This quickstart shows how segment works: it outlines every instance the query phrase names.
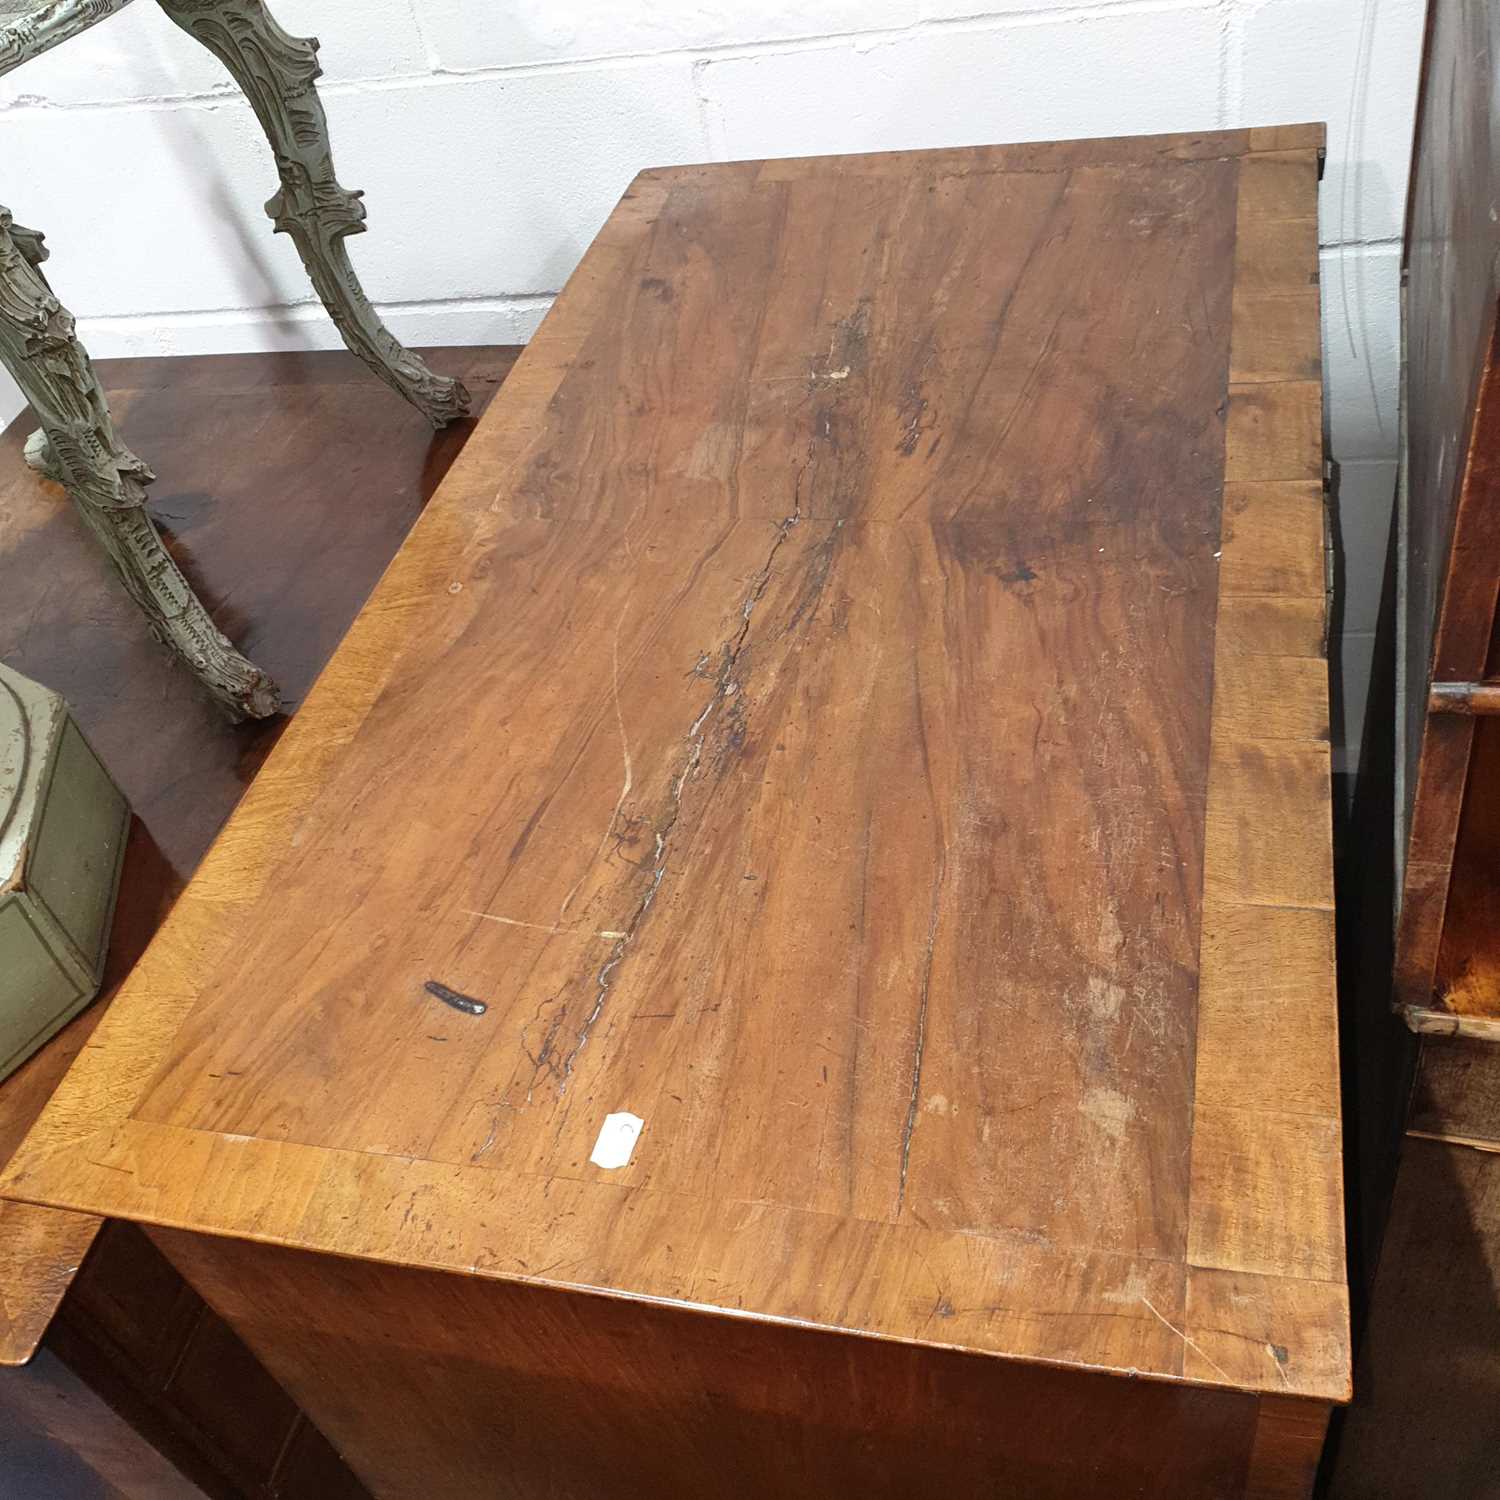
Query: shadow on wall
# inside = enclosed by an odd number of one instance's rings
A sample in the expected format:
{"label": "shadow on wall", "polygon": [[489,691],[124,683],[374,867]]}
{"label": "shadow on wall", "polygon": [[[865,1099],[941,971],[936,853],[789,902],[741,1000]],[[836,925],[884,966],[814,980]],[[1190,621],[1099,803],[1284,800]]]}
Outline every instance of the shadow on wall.
{"label": "shadow on wall", "polygon": [[[1397,413],[1400,244],[1366,246],[1336,244],[1322,251],[1321,277],[1324,373],[1328,389],[1332,457],[1343,463],[1393,457],[1397,447]],[[1320,206],[1320,239],[1335,242],[1359,229],[1345,227],[1345,204],[1326,195]],[[1380,200],[1395,205],[1386,176],[1375,163],[1355,162],[1343,179],[1346,184],[1364,169],[1377,178]],[[1367,184],[1360,193],[1372,192]]]}
{"label": "shadow on wall", "polygon": [[[253,118],[246,121],[259,176],[247,183],[227,169],[211,113],[187,108],[161,117],[156,131],[158,148],[179,179],[191,184],[194,204],[216,228],[224,274],[233,288],[224,307],[203,309],[208,314],[243,315],[244,337],[228,341],[241,351],[337,347],[339,336],[324,316],[289,236],[278,236],[261,204],[278,190],[274,154]],[[392,332],[408,344],[524,342],[515,320],[501,309],[486,310],[483,302],[507,300],[490,286],[456,286],[437,264],[413,279],[420,295],[406,302],[381,296],[391,268],[371,267],[369,281],[360,265],[362,234],[356,233],[347,241],[350,257],[371,301],[402,321]],[[525,232],[532,242],[549,247],[538,255],[544,287],[521,295],[549,295],[562,285],[583,255],[596,225],[584,233],[548,200],[526,202]],[[376,260],[383,231],[391,235],[384,247],[398,265],[410,263],[400,254],[403,229],[420,254],[424,243],[439,244],[446,227],[434,221],[411,233],[412,214],[427,212],[427,205],[404,203],[399,193],[378,188],[368,201],[369,258]],[[399,112],[391,111],[379,139],[365,140],[362,131],[350,130],[346,156],[358,156],[360,148],[387,155],[398,145],[431,152],[430,177],[438,187],[440,200],[458,209],[465,184],[463,162],[439,142],[413,143],[403,135]],[[484,202],[497,236],[514,222],[515,207],[499,197]],[[341,160],[337,96],[323,101],[330,108],[329,135],[337,170]],[[165,323],[159,338],[160,354],[181,353]],[[362,190],[364,182],[340,169],[342,184]],[[200,45],[183,32],[172,40],[190,48]],[[233,107],[242,108],[243,96],[235,89]],[[486,264],[491,258],[480,250],[477,259]]]}
{"label": "shadow on wall", "polygon": [[[259,327],[255,347],[272,350],[296,346],[298,321],[286,299],[285,271],[271,245],[272,226],[269,218],[251,209],[242,196],[234,191],[203,128],[205,121],[201,112],[188,109],[164,116],[156,133],[163,160],[175,159],[176,175],[194,185],[203,215],[222,228],[226,264],[234,273],[235,291],[230,310],[254,311]],[[170,48],[201,49],[200,42],[175,26],[160,43],[153,36],[152,49],[160,54]],[[268,145],[265,149],[265,197],[270,198],[278,181]],[[161,354],[174,353],[169,336],[163,336]],[[228,85],[233,79],[216,59],[214,63]],[[289,242],[284,253],[293,250]]]}

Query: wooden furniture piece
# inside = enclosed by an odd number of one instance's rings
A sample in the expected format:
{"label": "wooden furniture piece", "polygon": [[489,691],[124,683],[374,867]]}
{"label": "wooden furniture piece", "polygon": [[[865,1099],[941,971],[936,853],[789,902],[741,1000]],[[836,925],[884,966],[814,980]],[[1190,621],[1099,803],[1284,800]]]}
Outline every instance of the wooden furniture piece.
{"label": "wooden furniture piece", "polygon": [[1486,0],[1435,0],[1429,12],[1408,211],[1404,309],[1404,460],[1399,512],[1401,635],[1388,642],[1402,690],[1394,715],[1400,738],[1396,795],[1399,909],[1395,949],[1395,1004],[1421,1043],[1392,1204],[1360,1357],[1359,1399],[1342,1428],[1333,1469],[1332,1493],[1342,1500],[1399,1496],[1500,1497],[1500,997],[1500,634],[1495,604],[1500,581],[1500,230],[1491,207],[1500,191],[1500,103],[1492,60],[1500,47],[1500,17]]}
{"label": "wooden furniture piece", "polygon": [[1404,858],[1396,972],[1397,999],[1415,1031],[1500,1038],[1500,726],[1500,644],[1495,635],[1500,543],[1500,227],[1487,208],[1500,182],[1500,102],[1481,50],[1500,40],[1493,8],[1477,0],[1442,0],[1432,8],[1407,231],[1405,468],[1400,727]]}
{"label": "wooden furniture piece", "polygon": [[0,1494],[86,1500],[94,1496],[139,1496],[146,1500],[368,1500],[368,1493],[322,1435],[231,1329],[197,1296],[136,1225],[107,1223],[40,1351],[26,1367],[0,1371]]}
{"label": "wooden furniture piece", "polygon": [[[40,268],[47,255],[41,233],[22,227],[0,206],[0,356],[42,424],[26,453],[33,465],[64,484],[160,640],[177,655],[232,717],[265,717],[278,711],[280,693],[273,681],[232,646],[196,598],[147,517],[144,488],[156,477],[119,439],[87,353],[75,334],[72,317],[54,295]],[[344,239],[365,229],[361,195],[344,189],[335,177],[326,119],[315,89],[318,42],[284,33],[259,0],[158,0],[167,15],[220,59],[245,93],[268,137],[281,185],[266,207],[278,231],[289,233],[317,292],[346,343],[377,375],[440,427],[466,413],[469,397],[460,381],[436,376],[389,333],[369,303],[348,260]],[[129,0],[0,0],[0,76],[121,9]]]}
{"label": "wooden furniture piece", "polygon": [[[12,1198],[137,1221],[289,1389],[377,1495],[1302,1495],[1349,1377],[1333,980],[1316,211],[1322,127],[661,169],[637,177],[95,1036],[0,1179]],[[622,1165],[609,1117],[629,1112],[645,1123]]]}
{"label": "wooden furniture piece", "polygon": [[[391,414],[369,399],[368,377],[348,353],[103,361],[99,372],[127,440],[161,454],[168,479],[151,500],[152,519],[214,617],[230,623],[299,703],[473,426],[457,423],[436,437],[416,412]],[[0,1494],[278,1497],[326,1500],[361,1491],[319,1433],[229,1328],[187,1286],[139,1230],[57,1211],[0,1202],[0,1364],[31,1363],[0,1373]],[[8,1159],[240,796],[288,720],[231,725],[160,650],[61,492],[20,464],[23,421],[0,438],[0,657],[65,688],[80,722],[120,779],[136,809],[103,998],[0,1087],[0,1161]],[[448,349],[436,353],[468,383],[481,410],[514,361],[515,349]],[[261,460],[253,473],[234,460],[256,436]]]}

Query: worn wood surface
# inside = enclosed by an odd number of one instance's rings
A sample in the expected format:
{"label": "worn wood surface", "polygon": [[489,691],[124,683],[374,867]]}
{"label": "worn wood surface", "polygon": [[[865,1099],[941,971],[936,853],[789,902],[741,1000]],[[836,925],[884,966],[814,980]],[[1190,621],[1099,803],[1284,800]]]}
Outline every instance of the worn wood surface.
{"label": "worn wood surface", "polygon": [[[1397,998],[1402,1005],[1465,1015],[1500,1017],[1500,954],[1481,928],[1495,929],[1493,852],[1500,790],[1494,753],[1475,757],[1476,725],[1472,717],[1428,711],[1432,682],[1479,681],[1500,665],[1491,649],[1500,574],[1500,345],[1500,224],[1491,210],[1500,173],[1493,58],[1499,39],[1495,9],[1483,0],[1450,0],[1430,8],[1407,225],[1406,368],[1408,455],[1403,521],[1405,540],[1402,746],[1406,851],[1396,961]],[[1476,927],[1463,910],[1453,913],[1465,931],[1442,953],[1450,889],[1488,903],[1489,921]],[[1465,877],[1454,875],[1461,816],[1469,826]],[[1469,951],[1478,937],[1484,951]]]}
{"label": "worn wood surface", "polygon": [[[637,179],[3,1183],[8,1194],[207,1233],[1007,1356],[1316,1400],[1342,1399],[1348,1380],[1333,1019],[1326,690],[1321,652],[1320,389],[1308,362],[1319,130],[653,170]],[[624,1108],[647,1121],[629,1167],[608,1173],[587,1162],[604,1114]],[[1251,331],[1255,295],[1285,298],[1282,341]],[[1312,563],[1297,559],[1270,515],[1293,517]],[[483,1002],[482,1015],[445,1006],[428,981]]]}
{"label": "worn wood surface", "polygon": [[[234,1330],[193,1290],[138,1226],[117,1221],[107,1223],[47,1335],[41,1357],[54,1356],[189,1479],[216,1500],[368,1500],[368,1494],[323,1435]],[[0,1373],[0,1402],[9,1380],[22,1381],[20,1372]],[[0,1493],[11,1475],[0,1458]]]}
{"label": "worn wood surface", "polygon": [[1500,1047],[1490,1040],[1458,1036],[1424,1042],[1413,1090],[1407,1131],[1415,1136],[1455,1141],[1500,1151]]}
{"label": "worn wood surface", "polygon": [[1216,1500],[1235,1494],[1300,1495],[1321,1442],[1327,1406],[1025,1365],[878,1341],[834,1339],[801,1327],[688,1315],[637,1301],[572,1298],[541,1289],[159,1230],[152,1234],[264,1354],[289,1390],[322,1405],[338,1442],[380,1476],[380,1496],[501,1497],[642,1495],[747,1500],[801,1496],[1026,1496],[1030,1500],[1115,1500],[1171,1495],[1176,1500]]}
{"label": "worn wood surface", "polygon": [[1436,971],[1436,991],[1445,1012],[1500,1023],[1500,721],[1488,719],[1474,725],[1467,786],[1454,848],[1453,866]]}
{"label": "worn wood surface", "polygon": [[[296,701],[302,698],[472,429],[470,423],[434,438],[424,421],[398,407],[371,422],[369,377],[342,354],[102,361],[99,370],[127,441],[152,454],[161,470],[151,512],[178,561],[225,630],[253,642]],[[23,465],[20,449],[33,424],[24,412],[0,438],[0,658],[61,692],[136,810],[101,999],[0,1086],[0,1162],[9,1160],[284,727],[286,719],[231,727],[164,655],[56,487]],[[0,1366],[29,1358],[97,1231],[96,1219],[0,1201]],[[438,350],[470,383],[482,408],[514,362],[517,350]],[[249,444],[259,455],[253,468],[234,460]]]}
{"label": "worn wood surface", "polygon": [[1429,710],[1433,712],[1450,712],[1485,717],[1500,714],[1500,682],[1491,681],[1472,683],[1450,682],[1433,683],[1429,699]]}

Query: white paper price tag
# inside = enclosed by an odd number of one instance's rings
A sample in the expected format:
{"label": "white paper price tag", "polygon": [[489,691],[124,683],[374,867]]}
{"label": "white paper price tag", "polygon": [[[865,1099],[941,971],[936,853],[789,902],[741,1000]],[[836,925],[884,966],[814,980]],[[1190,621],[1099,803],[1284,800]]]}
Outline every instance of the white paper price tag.
{"label": "white paper price tag", "polygon": [[607,1115],[601,1126],[590,1160],[593,1164],[606,1169],[620,1168],[628,1164],[644,1123],[641,1118],[629,1112],[618,1112]]}

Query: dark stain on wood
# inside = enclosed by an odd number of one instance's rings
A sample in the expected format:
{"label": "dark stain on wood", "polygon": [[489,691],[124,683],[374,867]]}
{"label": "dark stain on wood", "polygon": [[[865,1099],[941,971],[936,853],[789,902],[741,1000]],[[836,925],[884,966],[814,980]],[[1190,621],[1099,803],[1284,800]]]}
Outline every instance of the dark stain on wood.
{"label": "dark stain on wood", "polygon": [[489,1009],[486,1003],[456,990],[436,980],[427,980],[423,987],[426,992],[454,1009],[473,1016],[482,1016]]}

